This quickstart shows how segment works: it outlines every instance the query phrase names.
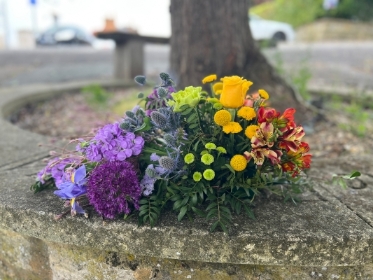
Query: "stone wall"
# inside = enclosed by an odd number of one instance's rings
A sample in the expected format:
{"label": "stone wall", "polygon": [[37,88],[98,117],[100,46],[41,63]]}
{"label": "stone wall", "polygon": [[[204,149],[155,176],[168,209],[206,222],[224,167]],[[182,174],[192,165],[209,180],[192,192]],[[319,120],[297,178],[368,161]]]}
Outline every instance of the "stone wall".
{"label": "stone wall", "polygon": [[357,266],[318,267],[306,266],[279,266],[245,265],[214,263],[208,263],[151,257],[137,256],[123,252],[103,251],[92,248],[79,247],[42,240],[18,234],[14,232],[0,229],[0,280],[48,280],[52,279],[69,280],[84,280],[99,279],[116,280],[137,280],[160,279],[170,280],[189,279],[203,280],[230,279],[373,279],[373,265]]}
{"label": "stone wall", "polygon": [[322,19],[300,27],[296,31],[296,41],[303,42],[330,41],[341,41],[346,40],[350,41],[361,40],[373,40],[373,23],[365,23],[339,19]]}

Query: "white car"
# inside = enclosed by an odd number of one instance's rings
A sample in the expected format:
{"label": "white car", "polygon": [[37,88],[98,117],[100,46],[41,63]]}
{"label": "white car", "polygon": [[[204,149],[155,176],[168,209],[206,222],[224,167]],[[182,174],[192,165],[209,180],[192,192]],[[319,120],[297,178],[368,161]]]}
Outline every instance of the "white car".
{"label": "white car", "polygon": [[291,25],[283,22],[274,21],[270,20],[266,20],[256,15],[250,14],[249,17],[249,24],[253,38],[258,41],[268,40],[274,45],[281,41],[291,42],[295,39],[295,34],[294,30]]}

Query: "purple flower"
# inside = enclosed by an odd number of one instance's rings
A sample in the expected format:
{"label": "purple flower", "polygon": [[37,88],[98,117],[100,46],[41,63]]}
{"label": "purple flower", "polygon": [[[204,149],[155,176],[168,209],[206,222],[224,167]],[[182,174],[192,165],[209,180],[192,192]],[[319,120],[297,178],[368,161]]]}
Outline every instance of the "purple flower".
{"label": "purple flower", "polygon": [[86,193],[86,185],[85,187],[86,181],[86,170],[85,165],[80,166],[75,172],[72,173],[70,181],[66,181],[58,185],[59,190],[58,190],[53,193],[64,199],[74,199],[77,197]]}
{"label": "purple flower", "polygon": [[94,137],[89,143],[88,147],[81,149],[81,150],[86,156],[88,160],[95,162],[101,161],[103,159],[110,161],[123,161],[130,157],[139,155],[142,151],[145,141],[141,136],[137,136],[131,132],[126,132],[121,129],[119,123],[115,123],[106,125],[99,130]]}
{"label": "purple flower", "polygon": [[[157,179],[161,178],[161,174],[162,176],[166,171],[165,169],[159,166],[155,166],[155,168],[153,164],[150,164],[146,169],[145,174],[140,183],[141,189],[143,195],[148,196],[152,193],[154,189],[154,185],[157,180]],[[156,155],[154,152],[151,156]]]}
{"label": "purple flower", "polygon": [[150,160],[153,161],[158,161],[160,157],[160,155],[159,157],[156,153],[152,153],[150,156]]}
{"label": "purple flower", "polygon": [[76,163],[77,160],[73,158],[67,158],[61,159],[57,157],[50,160],[44,169],[43,169],[37,174],[37,178],[40,182],[44,183],[45,176],[49,176],[48,175],[52,176],[54,180],[57,187],[64,182],[70,179],[66,177],[65,171],[65,167],[68,165]]}
{"label": "purple flower", "polygon": [[145,175],[141,181],[140,186],[141,186],[141,190],[143,194],[143,195],[148,196],[152,193],[154,189],[154,185],[157,179],[149,177],[148,175]]}
{"label": "purple flower", "polygon": [[85,210],[83,209],[75,199],[74,197],[70,202],[71,206],[71,215],[74,216],[78,213],[81,214],[86,214]]}
{"label": "purple flower", "polygon": [[89,176],[88,183],[87,195],[90,202],[98,213],[104,217],[110,219],[114,219],[116,215],[123,213],[128,214],[131,212],[129,202],[134,205],[135,209],[139,209],[139,201],[141,194],[141,189],[135,169],[131,163],[124,161],[113,161],[111,162],[105,162],[95,168]]}

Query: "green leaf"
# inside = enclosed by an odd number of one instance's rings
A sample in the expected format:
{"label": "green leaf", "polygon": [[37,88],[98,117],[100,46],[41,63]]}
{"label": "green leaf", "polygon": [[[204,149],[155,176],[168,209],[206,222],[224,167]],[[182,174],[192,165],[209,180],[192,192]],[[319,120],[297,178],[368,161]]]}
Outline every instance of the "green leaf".
{"label": "green leaf", "polygon": [[179,209],[182,205],[182,201],[181,200],[177,200],[173,205],[173,210],[175,210]]}
{"label": "green leaf", "polygon": [[188,117],[186,121],[188,122],[186,123],[191,123],[195,121],[197,121],[198,117],[194,112],[193,114],[192,114]]}
{"label": "green leaf", "polygon": [[228,164],[225,164],[226,167],[234,174],[235,174],[235,172],[233,168]]}
{"label": "green leaf", "polygon": [[182,217],[183,218],[187,211],[187,206],[183,206],[180,210],[178,217],[178,221],[181,221]]}
{"label": "green leaf", "polygon": [[256,220],[255,219],[255,216],[253,212],[248,206],[244,204],[243,206],[244,206],[245,211],[246,215],[252,219]]}
{"label": "green leaf", "polygon": [[206,211],[208,211],[212,208],[217,206],[217,203],[215,202],[211,202],[213,203],[210,203],[206,209]]}
{"label": "green leaf", "polygon": [[222,229],[224,232],[224,233],[228,234],[228,231],[226,225],[224,223],[220,222],[219,224]]}
{"label": "green leaf", "polygon": [[197,151],[199,143],[200,143],[200,140],[198,140],[194,145],[193,150],[196,151]]}
{"label": "green leaf", "polygon": [[361,173],[358,171],[354,171],[350,174],[349,178],[351,179],[361,176]]}
{"label": "green leaf", "polygon": [[190,114],[193,110],[195,108],[189,108],[183,111],[181,111],[181,115],[185,116],[186,115]]}
{"label": "green leaf", "polygon": [[193,123],[189,125],[189,129],[193,129],[198,127],[200,125],[197,123]]}
{"label": "green leaf", "polygon": [[347,186],[346,180],[345,182],[344,178],[339,178],[338,180],[338,184],[344,189],[345,189],[349,188]]}
{"label": "green leaf", "polygon": [[135,132],[140,132],[147,131],[151,129],[151,124],[150,119],[151,121],[150,117],[145,117],[144,119],[144,123],[139,127],[135,129]]}
{"label": "green leaf", "polygon": [[192,211],[199,215],[199,216],[204,217],[206,216],[206,213],[195,207],[191,207]]}
{"label": "green leaf", "polygon": [[215,221],[217,222],[214,222],[210,228],[210,232],[213,232],[216,228],[219,223],[219,220]]}
{"label": "green leaf", "polygon": [[192,197],[192,200],[191,201],[192,205],[196,205],[197,203],[197,195],[195,192]]}
{"label": "green leaf", "polygon": [[214,209],[210,210],[208,214],[206,216],[206,220],[208,220],[214,217],[215,216],[217,216],[218,211],[215,207]]}
{"label": "green leaf", "polygon": [[148,213],[148,207],[147,209],[143,209],[143,210],[139,212],[139,216],[143,216]]}
{"label": "green leaf", "polygon": [[144,210],[148,209],[148,204],[144,204],[146,205],[142,205],[139,209],[140,213],[143,209]]}

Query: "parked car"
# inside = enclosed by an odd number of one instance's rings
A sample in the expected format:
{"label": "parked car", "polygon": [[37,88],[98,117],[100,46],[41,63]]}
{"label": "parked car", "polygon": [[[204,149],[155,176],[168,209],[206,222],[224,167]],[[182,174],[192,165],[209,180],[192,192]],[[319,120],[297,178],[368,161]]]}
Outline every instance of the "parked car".
{"label": "parked car", "polygon": [[274,21],[270,20],[266,20],[256,15],[250,14],[249,17],[249,24],[253,38],[258,41],[263,41],[265,40],[270,42],[270,45],[277,45],[277,43],[283,41],[290,42],[294,40],[295,34],[294,30],[291,25],[283,22]]}
{"label": "parked car", "polygon": [[92,46],[93,42],[95,38],[90,34],[86,32],[82,29],[74,26],[56,26],[47,30],[41,34],[36,40],[36,44],[39,46],[46,46],[67,45],[91,46]]}

